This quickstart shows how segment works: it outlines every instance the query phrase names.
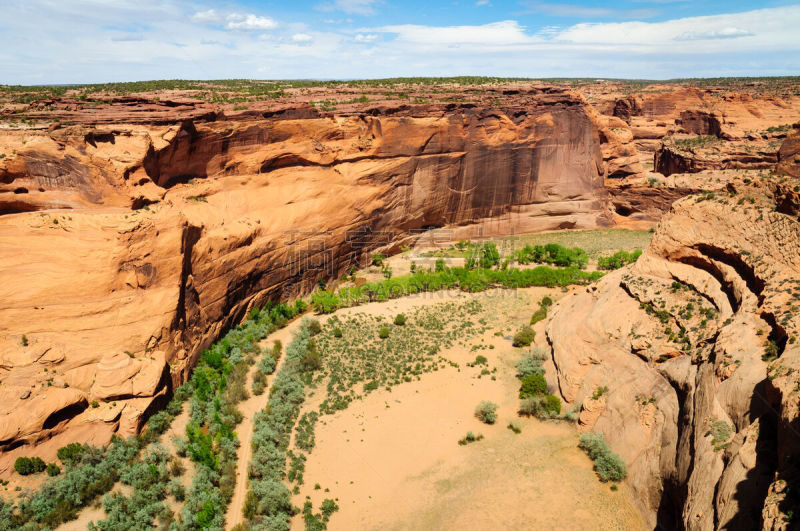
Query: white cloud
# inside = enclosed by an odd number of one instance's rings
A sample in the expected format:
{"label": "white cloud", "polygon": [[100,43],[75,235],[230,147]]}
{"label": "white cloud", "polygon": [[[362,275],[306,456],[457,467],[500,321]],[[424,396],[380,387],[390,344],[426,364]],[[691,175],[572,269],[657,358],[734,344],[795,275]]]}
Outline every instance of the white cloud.
{"label": "white cloud", "polygon": [[341,11],[346,13],[362,15],[371,15],[375,14],[375,6],[381,2],[381,0],[334,0],[331,2],[327,2],[317,5],[316,8],[323,11]]}
{"label": "white cloud", "polygon": [[492,6],[491,2],[488,0],[479,0],[475,2],[475,6],[479,7],[484,6]]}
{"label": "white cloud", "polygon": [[229,30],[241,30],[245,31],[260,30],[271,30],[278,27],[278,23],[271,18],[249,14],[245,15],[239,14],[232,14],[227,17],[228,22],[224,27]]}
{"label": "white cloud", "polygon": [[293,35],[292,35],[291,39],[295,42],[307,42],[312,40],[314,38],[310,35],[305,33],[297,33]]}
{"label": "white cloud", "polygon": [[399,41],[432,45],[462,45],[466,44],[493,45],[530,44],[540,39],[527,34],[524,27],[517,22],[512,20],[505,21],[476,26],[452,26],[438,27],[415,25],[406,25],[384,26],[375,30],[380,32],[396,34]]}
{"label": "white cloud", "polygon": [[692,40],[715,39],[720,39],[735,38],[749,36],[753,36],[754,34],[747,30],[735,27],[723,27],[725,28],[702,31],[693,31],[685,32],[675,38],[678,40]]}
{"label": "white cloud", "polygon": [[[665,52],[676,52],[675,43],[680,41],[706,39],[713,40],[724,38],[729,41],[740,40],[742,44],[736,48],[729,48],[730,52],[740,48],[746,50],[754,46],[771,46],[779,50],[784,44],[788,44],[790,49],[796,49],[799,42],[794,29],[800,25],[800,6],[757,10],[748,12],[684,18],[652,23],[638,22],[605,23],[595,24],[585,23],[575,25],[559,33],[554,39],[559,41],[584,44],[610,44],[633,45],[655,50],[667,44],[673,44],[673,48],[661,50]],[[706,47],[700,48],[694,43],[681,50],[703,53],[714,50]],[[728,41],[724,46],[729,47],[736,46]]]}
{"label": "white cloud", "polygon": [[201,23],[215,23],[220,21],[222,17],[213,9],[208,9],[210,10],[195,13],[190,20],[194,22]]}
{"label": "white cloud", "polygon": [[[241,78],[256,75],[266,78],[352,78],[475,74],[535,77],[626,77],[651,78],[738,75],[790,75],[800,71],[800,42],[795,29],[800,26],[800,5],[702,17],[691,17],[655,22],[634,21],[527,29],[520,21],[510,20],[474,25],[430,26],[419,24],[399,24],[382,27],[347,29],[350,25],[308,25],[299,21],[281,21],[244,11],[228,20],[229,11],[200,9],[185,0],[21,0],[3,3],[0,37],[0,67],[4,83],[74,83],[174,78],[199,79]],[[311,35],[312,41],[297,40],[296,35]]]}
{"label": "white cloud", "polygon": [[538,2],[522,2],[528,9],[523,13],[540,13],[552,16],[591,19],[601,18],[642,19],[651,18],[659,14],[659,10],[649,8],[641,9],[620,9],[601,7],[594,7],[569,4],[561,4]]}

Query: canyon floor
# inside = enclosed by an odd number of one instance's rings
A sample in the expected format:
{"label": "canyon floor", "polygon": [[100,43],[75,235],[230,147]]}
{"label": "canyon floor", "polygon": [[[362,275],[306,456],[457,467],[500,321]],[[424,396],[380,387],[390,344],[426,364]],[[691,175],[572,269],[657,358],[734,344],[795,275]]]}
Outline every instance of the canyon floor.
{"label": "canyon floor", "polygon": [[[573,423],[518,417],[518,382],[514,366],[523,350],[512,347],[508,335],[530,319],[529,308],[544,296],[555,298],[571,295],[554,289],[532,288],[514,292],[498,291],[485,294],[432,294],[422,301],[415,297],[343,310],[338,316],[361,312],[390,319],[399,313],[410,314],[421,304],[439,305],[443,302],[475,301],[487,310],[488,331],[470,338],[472,345],[489,344],[496,348],[479,351],[487,356],[489,369],[498,369],[494,375],[479,377],[484,366],[468,367],[477,352],[463,345],[447,349],[441,354],[460,368],[449,366],[415,381],[372,393],[334,415],[322,417],[316,430],[317,445],[307,459],[304,483],[295,499],[300,506],[307,495],[317,507],[324,498],[335,497],[341,509],[332,516],[328,529],[518,529],[529,528],[566,529],[645,529],[644,523],[627,498],[631,495],[623,485],[616,493],[597,479],[588,456],[577,448],[578,433]],[[495,425],[485,425],[473,416],[476,404],[487,399],[500,405]],[[469,431],[485,436],[482,440],[461,447],[456,443]],[[522,434],[516,434],[506,427],[510,421],[520,422]],[[305,529],[302,519],[295,519],[292,529]],[[308,401],[307,411],[318,405],[320,397]]]}
{"label": "canyon floor", "polygon": [[[328,524],[328,529],[485,529],[497,526],[512,529],[535,527],[558,529],[646,529],[644,522],[631,500],[632,492],[623,484],[600,483],[586,454],[577,447],[579,432],[573,422],[522,417],[517,414],[519,382],[514,365],[528,348],[514,348],[510,336],[530,320],[531,308],[546,296],[556,301],[573,296],[586,287],[552,288],[495,289],[474,294],[451,290],[407,296],[386,302],[376,302],[317,316],[326,331],[337,322],[391,322],[398,313],[423,319],[426,311],[452,322],[480,323],[479,328],[466,327],[457,342],[439,352],[442,367],[390,388],[376,390],[352,402],[344,411],[321,415],[315,430],[316,446],[307,455],[304,478],[292,500],[300,508],[308,498],[317,507],[326,498],[335,499],[339,507]],[[236,482],[225,520],[225,529],[233,529],[246,522],[242,511],[247,491],[254,416],[266,407],[274,375],[261,396],[252,394],[237,406],[243,417],[236,431],[239,442]],[[596,258],[614,251],[641,248],[653,236],[649,231],[601,230],[522,235],[519,240],[526,243],[591,243],[589,269],[596,269]],[[443,245],[406,251],[387,259],[385,265],[400,275],[439,256],[457,253],[453,246]],[[179,478],[189,490],[195,467],[189,459],[177,455],[172,438],[183,436],[190,411],[186,407],[159,440],[186,470]],[[58,529],[77,530],[108,517],[98,502]],[[267,352],[277,340],[287,346],[303,320],[297,317],[292,323],[260,340],[259,347]],[[499,404],[498,419],[492,426],[482,423],[473,415],[476,404],[485,399]],[[310,389],[303,413],[317,411],[326,395],[324,380]],[[382,277],[381,269],[373,266],[354,274],[363,279]],[[457,443],[469,431],[482,435],[482,440],[463,446]],[[544,322],[539,322],[534,346],[545,347]],[[22,477],[17,475],[4,491],[26,486]],[[302,513],[292,519],[292,529],[305,529]],[[169,495],[168,504],[178,514],[184,505]],[[130,489],[118,482],[111,492],[130,495]],[[488,358],[486,364],[470,366],[478,353]],[[255,364],[246,377],[248,390],[258,368]],[[518,435],[507,427],[514,420],[523,430]],[[293,440],[289,451],[302,453]],[[275,372],[280,371],[285,358],[281,358]]]}

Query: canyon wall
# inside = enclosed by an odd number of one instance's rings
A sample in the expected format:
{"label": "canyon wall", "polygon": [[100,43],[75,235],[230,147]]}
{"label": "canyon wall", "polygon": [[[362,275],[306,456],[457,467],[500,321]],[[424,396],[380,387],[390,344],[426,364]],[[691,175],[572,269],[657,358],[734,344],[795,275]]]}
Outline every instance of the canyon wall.
{"label": "canyon wall", "polygon": [[606,169],[614,157],[602,119],[578,97],[559,92],[525,108],[495,109],[460,108],[426,109],[384,116],[377,112],[325,117],[303,108],[277,116],[243,115],[234,120],[218,115],[149,123],[105,125],[106,119],[42,131],[8,132],[0,137],[0,149],[15,154],[0,161],[0,450],[0,471],[8,471],[13,459],[37,445],[37,454],[49,459],[58,447],[75,440],[104,444],[112,434],[130,435],[190,371],[202,349],[243,318],[251,307],[308,293],[320,279],[336,279],[375,249],[396,247],[433,228],[478,229],[484,233],[612,226],[616,217],[603,182]]}
{"label": "canyon wall", "polygon": [[[734,179],[717,190],[678,200],[660,222],[649,247],[635,264],[609,274],[596,284],[558,304],[546,331],[555,367],[552,384],[569,404],[580,404],[580,428],[602,433],[629,466],[629,483],[649,523],[658,529],[789,529],[800,500],[794,491],[798,477],[800,361],[800,181],[778,177],[755,182]],[[609,388],[607,393],[595,393],[602,386]]]}

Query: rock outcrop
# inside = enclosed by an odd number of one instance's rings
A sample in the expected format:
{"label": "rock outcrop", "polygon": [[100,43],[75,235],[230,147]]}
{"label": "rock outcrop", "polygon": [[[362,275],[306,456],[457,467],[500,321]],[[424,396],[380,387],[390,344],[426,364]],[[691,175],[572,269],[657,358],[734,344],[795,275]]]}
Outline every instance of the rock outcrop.
{"label": "rock outcrop", "polygon": [[[602,433],[629,466],[629,482],[651,526],[667,529],[787,529],[800,501],[787,486],[797,484],[800,441],[798,406],[800,402],[800,232],[798,181],[765,180],[756,182],[733,181],[717,193],[708,192],[679,200],[659,224],[651,244],[637,263],[607,275],[598,283],[558,304],[546,329],[555,367],[554,383],[566,402],[583,405],[580,420],[583,429]],[[591,397],[599,386],[608,386],[602,405]]]}
{"label": "rock outcrop", "polygon": [[775,142],[732,142],[710,141],[705,138],[693,139],[689,138],[664,141],[654,155],[653,163],[655,171],[665,176],[681,173],[696,173],[708,170],[742,169],[755,170],[766,170],[773,169],[778,159],[777,147]]}
{"label": "rock outcrop", "polygon": [[167,125],[76,125],[48,131],[18,131],[4,135],[1,142],[16,154],[0,161],[0,272],[0,386],[5,398],[0,404],[0,469],[8,469],[14,458],[38,444],[37,453],[46,457],[78,434],[99,445],[114,432],[131,435],[174,386],[185,380],[201,351],[254,306],[307,293],[319,279],[335,279],[376,248],[400,245],[433,228],[480,228],[486,234],[614,225],[614,216],[604,182],[609,156],[594,112],[577,97],[561,92],[525,109],[433,109],[400,112],[399,116],[348,115],[287,119],[290,113],[270,118],[183,120]]}
{"label": "rock outcrop", "polygon": [[796,130],[782,143],[777,155],[778,161],[776,172],[779,174],[785,174],[796,178],[800,178],[800,131]]}

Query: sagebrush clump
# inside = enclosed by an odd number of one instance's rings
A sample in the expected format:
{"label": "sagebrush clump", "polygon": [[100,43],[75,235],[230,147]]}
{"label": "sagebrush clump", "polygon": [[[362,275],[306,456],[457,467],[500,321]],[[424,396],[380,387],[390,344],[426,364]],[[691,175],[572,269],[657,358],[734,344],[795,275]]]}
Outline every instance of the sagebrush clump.
{"label": "sagebrush clump", "polygon": [[489,401],[481,401],[475,409],[475,416],[482,422],[489,424],[494,424],[497,419],[497,413],[498,405]]}
{"label": "sagebrush clump", "polygon": [[522,347],[529,346],[533,342],[535,337],[535,333],[531,327],[526,325],[521,328],[514,336],[512,345],[515,347]]}
{"label": "sagebrush clump", "polygon": [[544,395],[540,394],[525,398],[520,402],[519,411],[520,415],[529,416],[533,416],[544,419],[556,417],[561,413],[561,402],[559,398],[553,395]]}
{"label": "sagebrush clump", "polygon": [[602,482],[612,481],[619,481],[623,479],[627,476],[627,471],[626,466],[618,454],[613,452],[601,434],[589,433],[585,433],[580,436],[579,447],[585,451],[594,462],[594,468],[597,473]]}

